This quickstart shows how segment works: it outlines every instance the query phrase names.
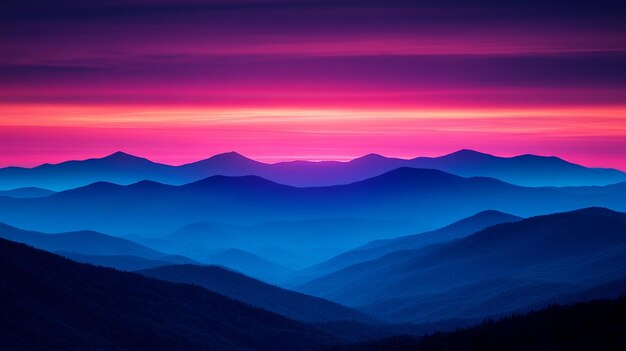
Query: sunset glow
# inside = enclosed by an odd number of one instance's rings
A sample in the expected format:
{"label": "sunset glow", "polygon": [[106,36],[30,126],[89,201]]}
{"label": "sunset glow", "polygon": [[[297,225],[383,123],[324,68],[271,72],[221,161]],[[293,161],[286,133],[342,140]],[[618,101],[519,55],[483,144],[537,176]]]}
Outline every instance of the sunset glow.
{"label": "sunset glow", "polygon": [[372,152],[398,157],[433,156],[468,148],[505,156],[527,153],[558,156],[585,165],[626,169],[626,38],[624,21],[607,8],[600,7],[589,17],[586,8],[574,4],[556,18],[547,14],[562,8],[546,4],[546,16],[525,7],[494,6],[483,12],[479,7],[467,12],[462,3],[443,8],[400,1],[393,6],[374,2],[358,9],[347,3],[312,2],[300,7],[279,0],[255,7],[246,2],[116,2],[104,4],[88,2],[67,12],[61,9],[9,7],[0,39],[0,76],[0,165],[34,166],[41,163],[100,156],[119,150],[177,165],[232,149],[255,159],[271,162],[296,159],[323,160],[347,160]]}

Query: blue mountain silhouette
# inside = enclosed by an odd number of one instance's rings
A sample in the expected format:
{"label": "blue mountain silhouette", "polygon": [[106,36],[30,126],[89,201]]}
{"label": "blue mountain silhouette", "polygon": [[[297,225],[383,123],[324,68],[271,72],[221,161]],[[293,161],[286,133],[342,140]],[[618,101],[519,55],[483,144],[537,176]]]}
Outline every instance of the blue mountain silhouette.
{"label": "blue mountain silhouette", "polygon": [[346,162],[327,161],[319,162],[296,161],[267,164],[247,158],[235,152],[224,153],[199,161],[179,166],[173,166],[157,163],[122,152],[117,152],[108,156],[80,161],[69,161],[57,164],[46,164],[32,168],[10,167],[0,169],[0,189],[6,190],[23,187],[40,187],[59,191],[87,185],[94,182],[103,181],[126,185],[143,180],[150,180],[173,185],[180,185],[216,175],[237,176],[256,175],[278,183],[301,187],[314,186],[326,186],[351,183],[380,175],[400,167],[425,168],[437,169],[460,176],[480,176],[491,177],[522,186],[564,186],[605,185],[626,181],[626,174],[614,169],[589,168],[567,162],[558,158],[533,155],[524,155],[513,157],[499,157],[470,150],[461,150],[454,153],[439,157],[419,157],[411,159],[390,158],[375,154],[371,154]]}
{"label": "blue mountain silhouette", "polygon": [[618,210],[626,210],[626,203],[619,194],[579,194],[547,188],[529,188],[516,186],[493,179],[480,177],[464,178],[440,171],[427,169],[401,168],[370,179],[346,185],[326,187],[298,188],[279,184],[254,176],[234,177],[216,176],[181,186],[174,186],[148,181],[144,181],[126,186],[100,182],[76,189],[60,192],[44,198],[22,199],[0,197],[0,221],[24,228],[52,232],[88,229],[119,235],[139,234],[156,236],[166,234],[191,223],[208,221],[242,225],[285,220],[289,221],[344,217],[415,222],[433,228],[444,225],[484,210],[492,209],[525,217],[529,216],[592,206],[603,206]]}
{"label": "blue mountain silhouette", "polygon": [[430,321],[461,318],[480,319],[527,309],[561,294],[585,290],[595,286],[626,277],[626,215],[603,208],[589,208],[570,212],[540,216],[492,226],[467,237],[414,250],[397,251],[374,260],[350,266],[300,286],[300,291],[333,300],[351,306],[359,306],[361,310],[378,317],[396,321]]}
{"label": "blue mountain silhouette", "polygon": [[307,322],[354,321],[368,323],[379,323],[370,317],[335,303],[307,295],[283,289],[217,266],[179,265],[171,265],[139,271],[139,273],[155,278],[169,281],[199,285],[220,294],[287,317],[291,319]]}
{"label": "blue mountain silhouette", "polygon": [[59,256],[0,238],[0,294],[3,298],[0,320],[0,337],[6,350],[42,349],[51,350],[105,349],[194,350],[316,350],[323,346],[346,341],[339,336],[236,301],[197,286],[167,282],[150,278],[137,274],[72,262]]}
{"label": "blue mountain silhouette", "polygon": [[367,261],[378,258],[395,251],[418,249],[436,243],[442,243],[467,236],[492,225],[520,220],[522,218],[493,210],[486,210],[443,227],[432,231],[389,239],[378,240],[370,242],[366,244],[345,252],[330,259],[298,273],[298,279],[291,279],[290,285],[294,282],[301,281],[305,277],[311,278],[331,273],[345,267],[358,263]]}

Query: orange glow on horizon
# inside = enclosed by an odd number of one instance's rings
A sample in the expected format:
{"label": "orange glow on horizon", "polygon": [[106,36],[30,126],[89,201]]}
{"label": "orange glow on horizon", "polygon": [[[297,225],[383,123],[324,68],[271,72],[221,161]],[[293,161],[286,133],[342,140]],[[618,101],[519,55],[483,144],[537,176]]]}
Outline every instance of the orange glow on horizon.
{"label": "orange glow on horizon", "polygon": [[221,107],[60,105],[28,104],[3,104],[0,122],[0,136],[4,141],[0,158],[0,165],[15,165],[32,166],[42,163],[101,156],[120,150],[166,163],[177,164],[198,160],[221,152],[237,151],[259,161],[274,162],[298,159],[345,161],[373,152],[396,157],[437,156],[465,148],[506,156],[528,153],[558,156],[583,165],[626,168],[626,159],[621,150],[626,150],[626,106],[534,107],[468,107],[409,109],[365,109],[347,108],[339,109],[275,107],[244,108]]}

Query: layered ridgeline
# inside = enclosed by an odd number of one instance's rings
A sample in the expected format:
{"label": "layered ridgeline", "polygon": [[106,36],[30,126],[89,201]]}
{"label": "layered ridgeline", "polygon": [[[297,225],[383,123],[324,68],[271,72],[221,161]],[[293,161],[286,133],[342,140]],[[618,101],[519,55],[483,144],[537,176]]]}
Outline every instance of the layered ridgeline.
{"label": "layered ridgeline", "polygon": [[497,224],[518,221],[520,217],[492,210],[486,210],[441,228],[431,231],[388,239],[373,241],[338,255],[330,259],[298,272],[296,276],[289,281],[291,285],[304,280],[327,274],[354,264],[378,258],[395,251],[417,249],[436,243],[442,243],[467,236],[487,227]]}
{"label": "layered ridgeline", "polygon": [[7,190],[0,190],[0,196],[12,197],[17,198],[30,198],[43,197],[51,195],[55,193],[55,192],[47,189],[35,187],[25,187],[21,188]]}
{"label": "layered ridgeline", "polygon": [[166,254],[125,239],[91,231],[80,231],[51,234],[24,230],[0,223],[0,238],[27,244],[34,247],[57,253],[81,262],[85,262],[127,270],[133,270],[154,267],[176,263],[192,263],[195,262],[185,257]]}
{"label": "layered ridgeline", "polygon": [[221,154],[196,162],[179,166],[172,166],[153,162],[149,160],[120,152],[101,158],[42,165],[34,168],[8,167],[0,170],[0,191],[23,187],[39,187],[55,190],[64,190],[82,186],[99,181],[105,181],[120,184],[129,184],[144,180],[149,180],[176,185],[192,182],[214,175],[241,176],[254,175],[283,184],[305,187],[346,184],[380,175],[397,168],[404,167],[437,169],[461,176],[483,176],[496,178],[514,184],[526,186],[559,186],[604,185],[626,181],[626,174],[613,169],[586,168],[555,157],[524,155],[508,158],[494,156],[469,150],[463,150],[440,157],[419,157],[411,159],[389,158],[374,154],[367,155],[348,162],[327,161],[323,162],[294,161],[269,164],[252,160],[234,152]]}
{"label": "layered ridgeline", "polygon": [[398,251],[373,260],[350,266],[300,286],[298,290],[345,304],[380,318],[395,321],[429,322],[447,320],[476,320],[534,308],[567,298],[568,303],[577,299],[572,295],[603,284],[614,287],[605,292],[625,291],[622,282],[626,277],[626,214],[599,208],[589,208],[570,212],[535,217],[489,227],[470,236],[446,243],[428,246],[421,249]]}
{"label": "layered ridgeline", "polygon": [[[347,320],[361,322],[378,323],[374,319],[329,301],[276,287],[248,277],[234,271],[214,266],[202,266],[191,264],[193,261],[184,257],[167,255],[127,240],[95,232],[83,231],[66,233],[50,234],[22,230],[0,223],[0,238],[27,244],[48,251],[54,252],[76,261],[126,270],[141,270],[142,274],[169,281],[189,283],[203,286],[214,292],[281,314],[293,319],[314,322],[326,322]],[[233,258],[233,262],[222,262],[226,265],[238,267],[242,263]],[[249,264],[260,265],[256,261]],[[257,267],[255,272],[263,269]]]}
{"label": "layered ridgeline", "polygon": [[[0,317],[0,336],[4,350],[44,349],[49,350],[115,350],[138,349],[163,350],[179,349],[192,350],[313,350],[356,342],[354,331],[316,327],[293,321],[262,309],[258,309],[215,293],[198,286],[165,282],[133,274],[76,263],[52,254],[0,239],[0,288],[2,313]],[[457,349],[505,349],[542,347],[620,349],[624,347],[624,300],[602,301],[564,307],[554,307],[522,317],[515,317],[447,334],[440,333],[423,338],[397,337],[381,341],[337,347],[338,350],[368,350]],[[368,325],[353,324],[352,328],[377,331]],[[396,333],[405,333],[399,325]],[[376,337],[380,333],[373,332],[368,337]]]}
{"label": "layered ridgeline", "polygon": [[[626,195],[617,192],[607,193],[582,194],[546,188],[531,188],[516,186],[490,178],[464,178],[436,170],[401,168],[376,177],[346,185],[324,187],[298,188],[279,184],[254,176],[236,177],[216,176],[181,186],[174,186],[148,181],[125,186],[101,182],[41,198],[23,199],[0,197],[0,221],[23,228],[52,232],[88,229],[118,235],[136,234],[157,236],[169,233],[191,223],[206,222],[246,225],[272,221],[298,221],[325,218],[356,218],[419,223],[427,227],[435,228],[488,209],[492,209],[525,217],[592,206],[603,206],[618,210],[626,210]],[[406,233],[415,232],[412,226]]]}
{"label": "layered ridgeline", "polygon": [[[232,249],[237,248],[252,254],[280,262],[284,265],[297,268],[306,267],[372,240],[389,237],[393,237],[422,230],[423,226],[411,220],[381,220],[358,218],[322,218],[296,221],[274,221],[251,225],[229,224],[210,222],[192,223],[163,236],[143,238],[138,236],[134,239],[161,250],[178,253],[205,262],[223,264],[221,258],[229,253],[236,254]],[[210,251],[216,253],[209,256]]]}
{"label": "layered ridgeline", "polygon": [[181,265],[172,265],[138,271],[144,275],[168,281],[198,285],[220,294],[287,317],[291,319],[307,322],[353,321],[365,323],[380,323],[373,318],[330,301],[280,288],[223,268],[215,266]]}
{"label": "layered ridgeline", "polygon": [[[281,264],[240,249],[233,248],[221,251],[206,256],[202,261],[209,264],[223,266],[268,282],[279,282],[290,277],[292,273],[292,269]],[[259,240],[265,240],[263,237]]]}
{"label": "layered ridgeline", "polygon": [[0,293],[1,297],[0,334],[3,350],[31,350],[35,349],[58,350],[127,350],[132,349],[167,350],[315,350],[322,346],[340,342],[340,338],[312,327],[222,296],[200,287],[156,280],[141,275],[76,263],[53,254],[31,248],[24,245],[0,239]]}

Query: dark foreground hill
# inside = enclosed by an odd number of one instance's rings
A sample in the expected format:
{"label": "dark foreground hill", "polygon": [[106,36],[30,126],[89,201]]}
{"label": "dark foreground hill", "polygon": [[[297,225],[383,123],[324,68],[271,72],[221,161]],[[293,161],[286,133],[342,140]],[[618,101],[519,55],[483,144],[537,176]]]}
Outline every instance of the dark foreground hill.
{"label": "dark foreground hill", "polygon": [[179,265],[172,265],[139,271],[139,273],[152,277],[168,281],[193,284],[202,286],[212,291],[263,309],[286,316],[291,319],[307,322],[325,322],[346,320],[370,323],[376,322],[374,319],[356,311],[332,302],[319,298],[283,289],[217,266]]}
{"label": "dark foreground hill", "polygon": [[626,350],[626,298],[622,297],[616,300],[602,300],[566,306],[555,306],[523,316],[505,318],[495,322],[486,322],[478,326],[449,333],[439,333],[420,338],[405,336],[399,336],[377,341],[332,348],[335,351],[444,351],[493,351],[552,350]]}
{"label": "dark foreground hill", "polygon": [[2,239],[0,245],[0,334],[2,350],[240,350],[313,350],[336,343],[337,339],[317,329],[219,295],[197,286],[164,282],[136,274],[72,262],[56,255]]}

